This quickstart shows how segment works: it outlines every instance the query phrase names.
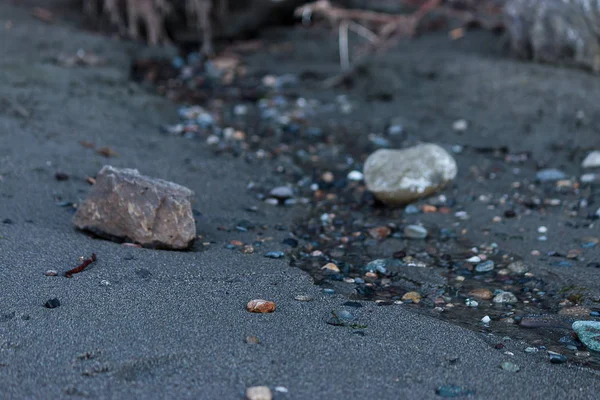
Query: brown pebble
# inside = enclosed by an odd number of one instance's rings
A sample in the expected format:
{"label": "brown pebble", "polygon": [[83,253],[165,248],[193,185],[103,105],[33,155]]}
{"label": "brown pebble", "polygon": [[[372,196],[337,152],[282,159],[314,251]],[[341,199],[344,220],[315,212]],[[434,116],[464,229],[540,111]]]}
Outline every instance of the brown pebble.
{"label": "brown pebble", "polygon": [[478,288],[471,290],[468,294],[469,296],[484,300],[489,300],[493,297],[493,293],[488,289],[484,288]]}
{"label": "brown pebble", "polygon": [[585,307],[580,306],[577,306],[573,307],[567,307],[560,310],[559,310],[558,314],[563,315],[581,317],[586,317],[590,315],[591,310]]}
{"label": "brown pebble", "polygon": [[251,344],[259,344],[260,342],[259,338],[256,336],[247,336],[245,339],[246,343]]}
{"label": "brown pebble", "polygon": [[255,299],[250,301],[247,305],[247,311],[255,313],[269,313],[274,312],[276,308],[276,304],[270,301],[259,299]]}

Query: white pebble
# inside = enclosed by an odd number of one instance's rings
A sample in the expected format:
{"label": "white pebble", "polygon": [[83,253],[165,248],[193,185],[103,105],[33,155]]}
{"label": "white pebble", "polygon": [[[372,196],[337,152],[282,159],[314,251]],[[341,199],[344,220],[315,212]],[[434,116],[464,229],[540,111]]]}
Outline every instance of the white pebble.
{"label": "white pebble", "polygon": [[234,114],[238,116],[246,115],[248,111],[248,107],[245,105],[241,104],[234,106]]}
{"label": "white pebble", "polygon": [[282,386],[279,386],[275,387],[275,389],[276,392],[284,393],[288,393],[288,389],[286,387]]}
{"label": "white pebble", "polygon": [[486,315],[487,316],[485,316],[480,320],[485,324],[487,324],[491,322],[491,318],[490,317]]}
{"label": "white pebble", "polygon": [[477,263],[481,262],[481,258],[477,256],[474,256],[469,258],[465,261],[472,263]]}
{"label": "white pebble", "polygon": [[478,307],[479,303],[476,301],[471,299],[467,299],[465,302],[465,304],[469,307]]}
{"label": "white pebble", "polygon": [[218,144],[220,141],[219,137],[215,135],[211,135],[207,137],[206,142],[207,144],[212,145]]}
{"label": "white pebble", "polygon": [[354,170],[348,173],[347,178],[348,179],[352,181],[360,181],[362,180],[364,176],[362,172]]}
{"label": "white pebble", "polygon": [[247,388],[246,393],[246,398],[249,400],[272,400],[272,395],[271,390],[266,386],[256,386]]}
{"label": "white pebble", "polygon": [[585,159],[583,160],[582,165],[583,168],[593,168],[600,167],[600,151],[594,151],[590,153],[589,153]]}
{"label": "white pebble", "polygon": [[542,226],[538,227],[538,233],[545,234],[543,233],[547,233],[548,230],[545,226]]}
{"label": "white pebble", "polygon": [[467,212],[463,211],[459,211],[455,213],[455,217],[459,219],[465,220],[469,218],[469,216]]}
{"label": "white pebble", "polygon": [[580,181],[583,183],[590,183],[595,181],[596,179],[596,174],[592,173],[586,173],[588,174],[584,174],[580,177]]}
{"label": "white pebble", "polygon": [[468,121],[467,121],[464,119],[461,119],[454,121],[452,125],[453,130],[458,131],[466,131],[468,127]]}

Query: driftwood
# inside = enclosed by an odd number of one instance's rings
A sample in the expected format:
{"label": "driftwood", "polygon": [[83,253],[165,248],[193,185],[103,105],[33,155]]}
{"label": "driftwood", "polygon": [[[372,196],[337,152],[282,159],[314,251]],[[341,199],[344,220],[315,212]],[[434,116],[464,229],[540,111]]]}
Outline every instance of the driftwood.
{"label": "driftwood", "polygon": [[83,0],[83,7],[86,14],[94,18],[105,16],[122,35],[135,39],[140,39],[140,24],[145,28],[147,41],[153,45],[172,41],[202,43],[201,52],[208,56],[214,54],[213,39],[236,38],[253,33],[265,26],[292,19],[294,9],[307,1],[304,0],[287,0],[283,1],[261,0]]}
{"label": "driftwood", "polygon": [[509,36],[512,49],[518,56],[541,62],[573,65],[586,68],[596,72],[600,72],[600,0],[508,0],[505,9],[505,23]]}

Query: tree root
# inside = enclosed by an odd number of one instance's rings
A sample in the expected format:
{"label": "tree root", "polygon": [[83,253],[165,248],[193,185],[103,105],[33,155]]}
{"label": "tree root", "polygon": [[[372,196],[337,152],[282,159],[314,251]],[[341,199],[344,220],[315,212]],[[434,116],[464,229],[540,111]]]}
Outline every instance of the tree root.
{"label": "tree root", "polygon": [[[165,29],[165,19],[173,10],[173,0],[88,0],[84,0],[83,7],[85,13],[91,17],[97,17],[101,14],[106,14],[114,26],[118,28],[120,33],[126,35],[135,40],[140,39],[140,24],[144,26],[148,43],[152,45],[165,44],[170,42]],[[228,12],[228,0],[185,0],[185,14],[196,19],[189,24],[199,28],[202,45],[201,51],[203,55],[209,56],[213,54],[211,14],[213,10],[213,2],[217,3],[217,12],[222,15]],[[123,10],[127,18],[123,18]],[[99,1],[101,2],[101,9],[99,9]]]}

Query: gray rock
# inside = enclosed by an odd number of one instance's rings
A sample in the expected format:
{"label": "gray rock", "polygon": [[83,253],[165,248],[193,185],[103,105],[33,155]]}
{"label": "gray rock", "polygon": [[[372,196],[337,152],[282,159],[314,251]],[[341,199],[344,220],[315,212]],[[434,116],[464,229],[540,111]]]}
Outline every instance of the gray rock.
{"label": "gray rock", "polygon": [[494,262],[491,260],[487,260],[477,265],[475,268],[476,271],[481,273],[488,272],[493,270],[495,266]]}
{"label": "gray rock", "polygon": [[269,192],[269,196],[280,200],[285,200],[290,198],[294,195],[293,191],[290,187],[286,186],[281,186],[279,187],[274,188]]}
{"label": "gray rock", "polygon": [[428,236],[428,232],[427,229],[419,225],[409,225],[404,228],[404,233],[407,238],[414,239],[424,239]]}
{"label": "gray rock", "polygon": [[381,201],[390,205],[402,205],[430,195],[441,189],[450,181],[454,179],[457,173],[457,166],[455,161],[449,153],[439,146],[434,144],[422,144],[407,149],[397,150],[380,149],[371,154],[366,161],[364,167],[364,178],[368,189]]}
{"label": "gray rock", "polygon": [[600,322],[594,321],[575,321],[572,325],[572,329],[576,332],[579,339],[588,349],[595,351],[600,351]]}
{"label": "gray rock", "polygon": [[126,240],[138,243],[146,247],[173,249],[184,249],[190,246],[196,235],[196,230],[191,205],[194,193],[189,189],[171,182],[144,176],[134,169],[118,169],[111,166],[104,166],[99,173],[86,199],[78,208],[73,218],[74,225],[80,229],[90,231],[100,236],[115,240]]}
{"label": "gray rock", "polygon": [[508,361],[504,361],[500,366],[503,370],[510,372],[518,372],[520,371],[520,367],[516,364]]}
{"label": "gray rock", "polygon": [[583,161],[582,163],[582,167],[585,168],[595,168],[600,167],[600,151],[594,151],[589,153]]}
{"label": "gray rock", "polygon": [[498,294],[493,298],[493,302],[499,304],[514,304],[518,302],[517,298],[513,293],[509,292],[502,292]]}
{"label": "gray rock", "polygon": [[520,275],[524,274],[528,271],[528,267],[527,266],[523,261],[519,260],[517,261],[511,262],[507,267],[508,270],[515,274]]}

